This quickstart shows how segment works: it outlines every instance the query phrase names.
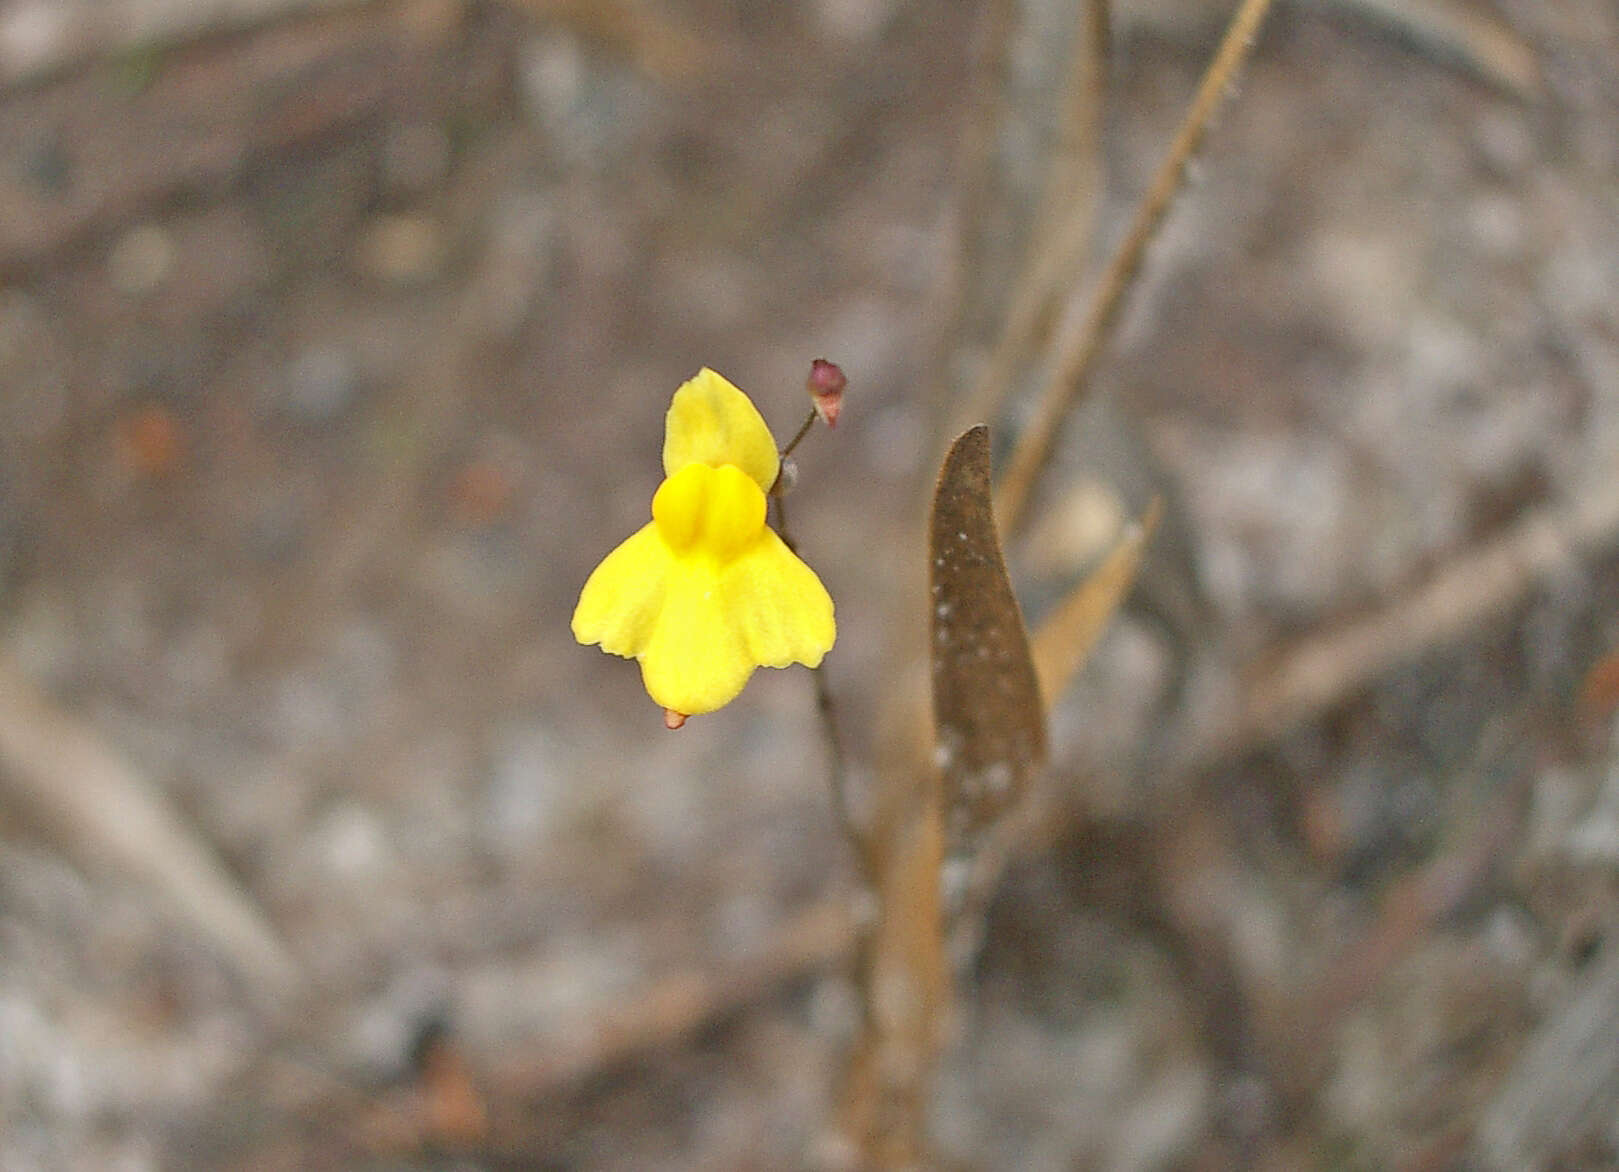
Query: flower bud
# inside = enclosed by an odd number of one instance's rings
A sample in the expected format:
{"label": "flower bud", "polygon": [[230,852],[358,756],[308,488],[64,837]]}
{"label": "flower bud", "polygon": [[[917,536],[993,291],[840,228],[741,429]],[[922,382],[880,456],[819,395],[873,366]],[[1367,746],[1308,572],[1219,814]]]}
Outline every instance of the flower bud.
{"label": "flower bud", "polygon": [[825,359],[815,359],[806,384],[816,412],[829,428],[835,427],[841,408],[843,394],[848,381],[839,366]]}

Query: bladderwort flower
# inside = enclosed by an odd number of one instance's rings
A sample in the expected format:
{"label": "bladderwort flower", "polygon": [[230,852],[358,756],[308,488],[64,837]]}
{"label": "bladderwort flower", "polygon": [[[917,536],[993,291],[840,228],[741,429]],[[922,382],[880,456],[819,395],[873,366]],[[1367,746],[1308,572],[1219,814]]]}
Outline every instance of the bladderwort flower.
{"label": "bladderwort flower", "polygon": [[818,666],[835,639],[834,604],[818,577],[766,523],[767,497],[781,469],[776,444],[761,415],[743,391],[706,367],[676,391],[667,414],[663,461],[666,478],[652,499],[652,520],[607,555],[585,582],[571,623],[574,635],[581,644],[599,644],[604,651],[639,660],[647,693],[666,711],[666,724],[677,729],[687,716],[718,710],[737,696],[757,667]]}

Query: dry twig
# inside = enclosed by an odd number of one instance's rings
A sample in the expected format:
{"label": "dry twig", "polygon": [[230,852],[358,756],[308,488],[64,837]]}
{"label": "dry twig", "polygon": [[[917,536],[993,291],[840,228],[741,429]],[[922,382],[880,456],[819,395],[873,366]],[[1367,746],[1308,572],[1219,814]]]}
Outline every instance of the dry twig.
{"label": "dry twig", "polygon": [[1189,765],[1222,760],[1271,739],[1303,719],[1333,706],[1375,679],[1472,630],[1522,602],[1534,588],[1574,570],[1580,562],[1619,540],[1619,483],[1603,483],[1574,500],[1529,513],[1492,541],[1457,555],[1421,585],[1372,614],[1333,631],[1311,637],[1266,657],[1243,692],[1238,712],[1201,738],[1188,755]]}
{"label": "dry twig", "polygon": [[207,37],[236,33],[273,22],[300,19],[310,15],[375,4],[377,0],[150,0],[142,4],[110,4],[94,0],[54,0],[51,16],[42,23],[39,15],[25,11],[9,16],[20,27],[34,21],[36,28],[20,29],[6,39],[7,52],[0,56],[0,88],[35,85],[58,73],[99,60],[114,60],[126,55],[176,47]]}
{"label": "dry twig", "polygon": [[997,495],[997,515],[1006,534],[1018,531],[1035,482],[1051,455],[1059,428],[1086,389],[1092,367],[1112,333],[1126,294],[1133,288],[1147,250],[1182,187],[1186,169],[1249,56],[1273,0],[1245,0],[1231,22],[1187,114],[1149,188],[1137,208],[1125,238],[1101,275],[1097,292],[1079,328],[1062,339],[1029,427],[1018,439]]}
{"label": "dry twig", "polygon": [[1534,98],[1541,90],[1540,66],[1532,50],[1499,23],[1474,9],[1446,0],[1332,0],[1341,6],[1351,8],[1412,38],[1520,99]]}
{"label": "dry twig", "polygon": [[1604,959],[1581,981],[1577,991],[1540,1026],[1483,1115],[1474,1138],[1473,1155],[1482,1168],[1507,1172],[1518,1169],[1575,1166],[1559,1163],[1596,1136],[1609,1140],[1619,1090],[1619,950],[1610,949]]}
{"label": "dry twig", "polygon": [[1144,550],[1162,515],[1162,500],[1155,497],[1140,521],[1131,522],[1096,570],[1083,580],[1048,614],[1033,634],[1032,650],[1042,694],[1048,707],[1056,702],[1083,666],[1098,639],[1134,584]]}
{"label": "dry twig", "polygon": [[166,798],[88,727],[62,712],[8,665],[0,661],[0,796],[88,872],[140,883],[159,897],[165,909],[214,947],[250,989],[269,1005],[283,1003],[302,981],[297,965],[253,903]]}
{"label": "dry twig", "polygon": [[[333,0],[336,11],[290,20],[252,36],[209,45],[166,61],[132,92],[109,85],[105,75],[88,70],[7,99],[7,128],[18,140],[49,144],[49,155],[71,162],[71,183],[46,182],[22,167],[0,175],[0,277],[44,265],[56,254],[194,195],[231,184],[268,159],[341,131],[423,95],[451,92],[444,63],[463,35],[454,24],[427,24],[408,8],[364,6]],[[457,101],[495,102],[494,80],[474,74],[455,80]],[[96,4],[95,8],[123,12],[132,6]]]}
{"label": "dry twig", "polygon": [[1022,272],[1014,287],[1001,332],[980,374],[953,417],[955,432],[977,422],[994,422],[1006,397],[1011,393],[1019,366],[1046,345],[1048,333],[1058,319],[1063,297],[1082,267],[1093,234],[1095,213],[1102,187],[1101,126],[1105,109],[1110,23],[1108,0],[1085,0],[1077,51],[1072,55],[1057,148],[1047,176],[1046,189],[1030,240]]}
{"label": "dry twig", "polygon": [[[1002,80],[1015,14],[1014,0],[986,0],[982,7],[975,38],[971,103],[965,117],[956,164],[958,199],[953,246],[941,301],[945,308],[940,315],[940,332],[934,342],[934,386],[947,389],[954,385],[952,363],[968,325],[970,316],[969,276],[982,268],[982,226],[989,216],[995,126],[1005,108]],[[939,429],[930,446],[942,448],[943,431],[949,424],[950,412],[941,406],[933,412],[934,426]]]}
{"label": "dry twig", "polygon": [[488,1082],[507,1101],[529,1101],[562,1090],[584,1077],[608,1069],[634,1055],[670,1045],[707,1024],[763,998],[784,983],[812,971],[833,967],[849,956],[855,937],[846,899],[829,899],[806,908],[777,930],[755,958],[725,971],[687,971],[662,978],[637,997],[617,1000],[567,1038],[513,1049],[487,1071]]}

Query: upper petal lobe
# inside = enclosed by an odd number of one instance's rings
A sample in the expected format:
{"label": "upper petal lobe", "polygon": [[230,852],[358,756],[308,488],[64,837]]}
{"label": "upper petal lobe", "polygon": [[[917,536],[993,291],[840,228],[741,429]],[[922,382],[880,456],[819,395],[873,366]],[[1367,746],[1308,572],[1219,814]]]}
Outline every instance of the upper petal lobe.
{"label": "upper petal lobe", "polygon": [[666,417],[666,432],[663,454],[665,476],[673,476],[688,463],[697,462],[717,467],[729,463],[739,467],[767,493],[776,479],[779,463],[775,442],[764,420],[747,395],[713,370],[705,368],[677,389]]}

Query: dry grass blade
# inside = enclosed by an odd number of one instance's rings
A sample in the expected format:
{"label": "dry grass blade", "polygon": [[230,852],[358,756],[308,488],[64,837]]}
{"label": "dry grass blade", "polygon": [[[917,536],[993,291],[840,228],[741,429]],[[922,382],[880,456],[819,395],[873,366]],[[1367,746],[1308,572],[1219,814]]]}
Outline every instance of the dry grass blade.
{"label": "dry grass blade", "polygon": [[997,512],[1009,534],[1019,526],[1035,482],[1051,454],[1059,428],[1088,385],[1088,375],[1116,323],[1126,293],[1132,288],[1147,251],[1182,185],[1188,165],[1248,57],[1273,0],[1245,0],[1233,18],[1187,114],[1149,188],[1136,209],[1129,230],[1101,276],[1097,293],[1078,329],[1062,340],[1030,425],[1019,438],[997,497]]}
{"label": "dry grass blade", "polygon": [[0,88],[37,85],[68,70],[135,55],[172,49],[210,37],[219,37],[257,26],[280,24],[374,5],[373,0],[148,0],[140,5],[103,3],[99,0],[55,0],[31,13],[27,5],[6,5],[6,52],[0,58]]}
{"label": "dry grass blade", "polygon": [[1581,559],[1613,547],[1619,532],[1619,484],[1603,484],[1570,501],[1530,512],[1497,537],[1456,555],[1424,582],[1376,612],[1350,624],[1308,638],[1274,656],[1255,671],[1247,689],[1244,711],[1222,742],[1210,742],[1198,759],[1215,761],[1238,745],[1250,746],[1276,736],[1305,717],[1321,711],[1381,675],[1467,633],[1487,619],[1520,604],[1533,587],[1570,571]]}
{"label": "dry grass blade", "polygon": [[1032,654],[1041,690],[1048,704],[1056,701],[1083,666],[1110,618],[1123,602],[1134,580],[1147,544],[1162,514],[1161,500],[1155,497],[1142,519],[1129,527],[1098,568],[1080,583],[1042,622],[1032,637]]}
{"label": "dry grass blade", "polygon": [[894,825],[879,847],[878,922],[860,939],[856,970],[865,1011],[862,1032],[850,1060],[843,1087],[840,1130],[860,1155],[856,1167],[869,1170],[928,1167],[926,1128],[931,1081],[951,997],[940,892],[944,845],[936,791],[929,787]]}
{"label": "dry grass blade", "polygon": [[991,501],[988,429],[978,425],[963,433],[948,451],[936,490],[930,528],[931,655],[936,756],[941,775],[942,801],[953,846],[960,846],[992,826],[1019,799],[1029,775],[1046,759],[1045,714],[1024,625],[1000,552]]}
{"label": "dry grass blade", "polygon": [[958,429],[974,419],[995,420],[1023,362],[1046,346],[1068,290],[1083,267],[1094,230],[1095,212],[1102,186],[1101,128],[1105,106],[1110,20],[1108,0],[1085,0],[1077,42],[1069,67],[1062,120],[1042,202],[1024,262],[1001,331],[983,369],[952,420]]}
{"label": "dry grass blade", "polygon": [[1619,1089],[1619,951],[1610,950],[1594,971],[1584,976],[1578,989],[1549,1014],[1504,1080],[1499,1094],[1483,1111],[1473,1143],[1478,1167],[1491,1170],[1583,1166],[1573,1155],[1597,1137],[1610,1133]]}
{"label": "dry grass blade", "polygon": [[1498,22],[1477,11],[1447,0],[1338,0],[1446,56],[1496,86],[1525,101],[1541,93],[1541,69],[1533,50]]}
{"label": "dry grass blade", "polygon": [[88,728],[63,713],[6,664],[0,662],[0,794],[7,806],[32,822],[77,863],[91,871],[144,884],[161,898],[165,907],[215,947],[253,992],[273,1005],[293,991],[300,978],[295,963],[255,907],[167,800]]}
{"label": "dry grass blade", "polygon": [[[941,329],[934,343],[936,351],[933,360],[942,370],[948,369],[951,352],[959,345],[969,317],[967,278],[983,266],[984,241],[978,229],[989,219],[992,196],[994,130],[1004,108],[1002,73],[1013,26],[1015,5],[1009,0],[987,0],[980,13],[973,52],[972,100],[964,117],[956,162],[959,207],[955,217],[955,235],[942,299]],[[941,411],[935,425],[943,426],[945,412]],[[943,377],[936,385],[949,386],[949,377]]]}

